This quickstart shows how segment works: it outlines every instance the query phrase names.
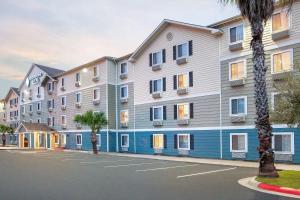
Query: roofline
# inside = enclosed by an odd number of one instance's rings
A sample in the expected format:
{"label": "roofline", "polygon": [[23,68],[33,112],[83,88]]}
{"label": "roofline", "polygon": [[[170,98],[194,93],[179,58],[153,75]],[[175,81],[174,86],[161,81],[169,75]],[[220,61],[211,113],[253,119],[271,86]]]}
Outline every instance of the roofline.
{"label": "roofline", "polygon": [[143,50],[144,46],[147,45],[148,41],[153,37],[155,36],[155,34],[159,32],[161,28],[162,28],[168,24],[173,24],[187,27],[199,29],[205,31],[207,31],[214,35],[218,35],[223,33],[222,32],[221,30],[209,27],[192,24],[168,19],[164,19],[152,32],[133,53],[130,57],[129,60],[130,62],[134,62],[135,58],[139,53],[139,52]]}
{"label": "roofline", "polygon": [[[11,91],[14,92],[19,98],[20,95],[14,91],[16,90],[13,89],[13,87],[10,87],[8,92],[5,98],[4,99],[5,103],[8,99],[9,95],[11,92]],[[17,88],[16,88],[16,89],[20,90]]]}
{"label": "roofline", "polygon": [[212,28],[214,27],[218,27],[225,24],[236,21],[236,20],[240,20],[244,18],[240,15],[238,15],[222,20],[209,25],[207,26]]}
{"label": "roofline", "polygon": [[115,60],[118,62],[122,60],[127,59],[131,57],[133,53],[129,53],[129,54],[116,58]]}
{"label": "roofline", "polygon": [[66,71],[62,73],[55,77],[60,77],[71,73],[75,71],[77,71],[84,68],[96,63],[106,61],[104,60],[109,60],[114,61],[116,58],[108,56],[104,56],[100,58],[87,63],[83,64],[79,66]]}

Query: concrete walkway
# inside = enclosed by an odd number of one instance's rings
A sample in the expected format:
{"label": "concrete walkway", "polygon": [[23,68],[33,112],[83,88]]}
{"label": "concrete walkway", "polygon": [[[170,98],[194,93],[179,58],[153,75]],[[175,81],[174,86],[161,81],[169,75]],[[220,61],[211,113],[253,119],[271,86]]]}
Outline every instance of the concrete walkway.
{"label": "concrete walkway", "polygon": [[[180,157],[170,156],[150,155],[138,154],[118,153],[112,153],[102,152],[98,154],[104,154],[116,156],[121,156],[139,158],[145,158],[161,160],[174,161],[183,162],[187,162],[205,164],[211,164],[228,166],[249,167],[254,168],[258,168],[258,162],[242,161],[227,160],[213,159],[194,158],[188,157]],[[278,164],[280,163],[276,164],[276,168],[282,170],[296,170],[300,171],[300,165],[286,164]]]}

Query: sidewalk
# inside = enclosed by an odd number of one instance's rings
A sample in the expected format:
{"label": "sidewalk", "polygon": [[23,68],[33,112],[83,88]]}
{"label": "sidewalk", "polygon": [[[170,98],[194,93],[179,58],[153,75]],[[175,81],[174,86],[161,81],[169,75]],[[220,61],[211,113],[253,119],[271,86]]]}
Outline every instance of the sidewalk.
{"label": "sidewalk", "polygon": [[2,147],[4,146],[0,145],[0,150],[16,150],[16,149],[20,150],[21,149],[17,146],[9,145]]}
{"label": "sidewalk", "polygon": [[[211,159],[184,157],[166,156],[154,155],[134,154],[124,153],[114,153],[100,152],[100,154],[116,156],[121,156],[139,158],[144,158],[162,160],[172,161],[183,162],[187,162],[205,164],[212,164],[217,165],[232,166],[245,167],[258,168],[258,162],[242,161],[229,160]],[[300,171],[300,165],[285,164],[281,164],[277,163],[275,168],[282,170],[296,170]]]}

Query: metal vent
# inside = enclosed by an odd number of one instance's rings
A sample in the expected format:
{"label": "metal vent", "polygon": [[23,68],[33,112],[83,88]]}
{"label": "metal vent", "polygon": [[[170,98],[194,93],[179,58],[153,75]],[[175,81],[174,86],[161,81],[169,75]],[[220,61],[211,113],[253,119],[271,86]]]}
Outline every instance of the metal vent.
{"label": "metal vent", "polygon": [[170,31],[169,33],[167,33],[166,37],[168,41],[172,41],[173,39],[173,35]]}

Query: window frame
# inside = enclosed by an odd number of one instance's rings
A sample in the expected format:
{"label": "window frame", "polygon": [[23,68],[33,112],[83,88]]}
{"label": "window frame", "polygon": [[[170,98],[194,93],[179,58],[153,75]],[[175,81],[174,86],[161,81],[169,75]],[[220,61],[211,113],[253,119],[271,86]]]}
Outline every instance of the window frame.
{"label": "window frame", "polygon": [[[177,90],[180,89],[184,89],[189,88],[190,82],[189,72],[185,72],[185,73],[176,74],[177,79],[176,77],[177,81],[176,79],[177,83],[176,82],[177,85]],[[186,75],[187,77],[187,86],[186,87],[182,88],[179,87],[179,76],[181,75]]]}
{"label": "window frame", "polygon": [[[120,88],[120,99],[127,99],[128,97],[128,85],[122,85]],[[126,95],[127,96],[122,97],[122,88],[126,88],[126,92],[127,90]]]}
{"label": "window frame", "polygon": [[[80,72],[76,72],[78,73],[75,73],[75,82],[77,83],[81,82],[81,76]],[[78,78],[79,76],[79,80],[77,80]]]}
{"label": "window frame", "polygon": [[[59,134],[54,134],[54,144],[59,144]],[[57,141],[56,143],[55,138],[57,135]]]}
{"label": "window frame", "polygon": [[[61,115],[61,125],[67,125],[67,120],[66,115]],[[65,123],[64,124],[62,119],[64,118],[65,120],[64,119]]]}
{"label": "window frame", "polygon": [[100,147],[101,147],[101,134],[97,133],[99,134],[96,134],[97,141],[97,145],[95,146]]}
{"label": "window frame", "polygon": [[[163,92],[163,78],[159,78],[161,79],[156,79],[152,80],[152,89],[153,93],[159,93]],[[161,81],[161,85],[160,90],[156,91],[154,91],[154,83],[155,81],[159,81],[160,80]]]}
{"label": "window frame", "polygon": [[41,118],[37,118],[37,123],[40,123],[38,124],[42,123],[41,120]]}
{"label": "window frame", "polygon": [[[248,133],[230,133],[230,152],[235,153],[247,153],[248,151]],[[245,149],[243,150],[233,150],[232,147],[233,138],[232,137],[234,136],[245,136]]]}
{"label": "window frame", "polygon": [[[280,32],[288,30],[292,29],[291,28],[291,18],[292,16],[290,12],[288,12],[288,8],[283,8],[285,9],[279,9],[281,10],[274,11],[271,17],[270,22],[271,23],[270,25],[271,31],[270,29],[271,34]],[[273,15],[279,14],[279,13],[281,14],[283,12],[287,12],[288,21],[288,25],[287,29],[283,29],[275,31],[273,31]]]}
{"label": "window frame", "polygon": [[275,96],[281,93],[277,92],[272,92],[271,95],[271,107],[273,111],[275,108]]}
{"label": "window frame", "polygon": [[[163,55],[162,50],[158,50],[160,51],[156,51],[152,53],[152,66],[155,66],[163,64]],[[154,64],[154,54],[160,54],[161,58],[161,62],[159,63]]]}
{"label": "window frame", "polygon": [[[128,109],[123,109],[125,110],[120,110],[120,123],[128,123],[129,121],[129,113]],[[127,116],[128,120],[127,122],[122,122],[122,118],[121,115],[122,117],[121,113],[123,112],[127,112]]]}
{"label": "window frame", "polygon": [[[101,93],[100,88],[94,88],[93,91],[93,100],[95,101],[100,100],[100,91]],[[95,99],[95,91],[99,91],[98,92],[97,94],[99,95],[99,97]]]}
{"label": "window frame", "polygon": [[42,111],[42,102],[40,101],[38,102],[37,103],[37,111]]}
{"label": "window frame", "polygon": [[[129,134],[121,134],[121,148],[129,148]],[[127,145],[124,145],[122,144],[123,142],[122,138],[124,137],[127,137]]]}
{"label": "window frame", "polygon": [[[164,134],[160,133],[162,134],[154,134],[153,133],[152,138],[153,142],[152,140],[153,145],[153,149],[164,149]],[[156,135],[158,137],[162,137],[162,147],[155,147],[155,139]]]}
{"label": "window frame", "polygon": [[[99,65],[95,65],[93,68],[93,77],[99,77],[100,75],[100,69]],[[96,70],[96,75],[95,72],[95,68]]]}
{"label": "window frame", "polygon": [[[53,82],[48,82],[47,85],[47,91],[53,91],[53,85],[52,87]],[[50,90],[49,88],[50,85]]]}
{"label": "window frame", "polygon": [[[75,102],[77,103],[81,103],[82,101],[81,92],[77,92],[76,94],[75,92]],[[77,101],[77,95],[79,95],[79,101]]]}
{"label": "window frame", "polygon": [[[279,51],[274,51],[276,52],[271,53],[271,74],[278,74],[286,72],[289,72],[293,70],[294,66],[294,56],[293,47],[292,49],[288,49]],[[291,68],[289,70],[285,71],[275,72],[274,69],[274,55],[285,53],[287,52],[290,52],[291,60]]]}
{"label": "window frame", "polygon": [[[120,75],[123,75],[128,74],[128,62],[124,62],[120,63]],[[126,64],[126,69],[124,73],[122,73],[122,65],[125,64]]]}
{"label": "window frame", "polygon": [[29,112],[33,112],[33,104],[29,104]]}
{"label": "window frame", "polygon": [[[53,123],[52,121],[52,117],[47,117],[47,125],[50,127],[52,127]],[[49,119],[50,119],[50,120],[49,121]],[[49,124],[49,122],[50,122],[50,123]]]}
{"label": "window frame", "polygon": [[[61,106],[66,106],[67,104],[67,100],[66,102],[67,98],[66,96],[63,96],[61,97]],[[62,104],[63,100],[62,102],[62,99],[64,99],[64,104]]]}
{"label": "window frame", "polygon": [[[177,134],[177,149],[180,150],[190,150],[190,134],[186,133],[179,133],[181,134]],[[179,140],[180,136],[188,136],[188,147],[186,148],[180,148],[179,144]]]}
{"label": "window frame", "polygon": [[[81,146],[83,141],[82,142],[83,137],[82,139],[82,134],[76,134],[76,146],[77,145]],[[81,144],[77,143],[78,142],[77,139],[77,138],[79,135],[81,139],[80,140],[81,143],[79,143]]]}
{"label": "window frame", "polygon": [[[177,106],[177,119],[180,120],[189,120],[190,118],[190,104],[188,103],[178,103]],[[184,118],[184,119],[179,118],[179,106],[181,105],[187,105],[188,107],[188,118]]]}
{"label": "window frame", "polygon": [[[153,121],[163,121],[163,106],[154,106],[153,105],[152,110]],[[156,119],[154,118],[155,116],[154,112],[155,113],[154,111],[156,107],[157,108],[161,109],[161,114],[160,119]]]}
{"label": "window frame", "polygon": [[[230,116],[242,116],[247,115],[247,106],[248,108],[247,103],[247,96],[238,96],[236,97],[230,97],[229,100],[229,112]],[[244,113],[232,114],[232,100],[239,99],[240,99],[243,98],[244,100],[244,111],[245,111]]]}
{"label": "window frame", "polygon": [[[275,155],[276,153],[281,154],[290,155],[294,155],[295,151],[295,143],[294,132],[273,132],[272,135],[273,133],[272,140],[272,150],[273,148]],[[275,151],[275,138],[274,136],[277,135],[290,135],[291,137],[291,151],[289,152],[279,151]]]}
{"label": "window frame", "polygon": [[[183,58],[185,58],[189,57],[189,42],[187,41],[188,42],[183,42],[176,45],[176,60]],[[184,45],[185,43],[187,46],[187,54],[188,55],[179,57],[178,54],[179,50],[178,49],[180,45]]]}
{"label": "window frame", "polygon": [[65,78],[63,76],[61,79],[61,87],[64,87],[65,85]]}
{"label": "window frame", "polygon": [[[235,25],[228,28],[228,35],[229,45],[235,45],[233,44],[243,43],[245,39],[245,27],[244,23],[240,23],[240,24]],[[238,27],[241,26],[243,27],[243,40],[239,40],[234,42],[231,42],[231,37],[230,32],[231,34],[231,29],[234,28]]]}
{"label": "window frame", "polygon": [[[247,76],[247,63],[246,59],[241,59],[243,60],[238,60],[231,62],[229,62],[229,81],[233,81],[242,80],[244,78],[244,80]],[[232,64],[235,64],[240,63],[243,62],[244,64],[244,76],[245,77],[241,78],[234,80],[232,78],[232,72],[231,68]]]}

